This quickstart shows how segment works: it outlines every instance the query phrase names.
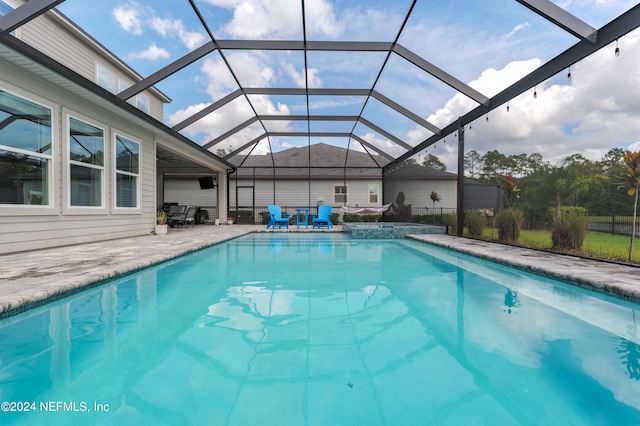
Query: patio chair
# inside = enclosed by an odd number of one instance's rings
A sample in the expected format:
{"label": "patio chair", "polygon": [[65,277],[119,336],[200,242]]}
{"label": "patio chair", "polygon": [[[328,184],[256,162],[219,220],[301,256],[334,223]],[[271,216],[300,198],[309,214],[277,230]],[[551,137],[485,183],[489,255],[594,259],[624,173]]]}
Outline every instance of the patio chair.
{"label": "patio chair", "polygon": [[196,215],[198,211],[198,207],[194,206],[195,205],[191,205],[187,208],[184,225],[187,226],[194,226],[196,222]]}
{"label": "patio chair", "polygon": [[312,228],[332,228],[331,216],[332,212],[332,205],[320,205],[318,208],[318,215],[312,215]]}
{"label": "patio chair", "polygon": [[195,225],[195,217],[197,210],[196,206],[191,205],[189,206],[179,206],[183,208],[177,213],[170,218],[168,223],[171,227],[182,226]]}
{"label": "patio chair", "polygon": [[169,211],[167,215],[167,223],[170,227],[174,227],[178,223],[183,220],[186,216],[186,212],[187,206],[171,205]]}
{"label": "patio chair", "polygon": [[268,209],[270,217],[270,221],[267,225],[267,229],[270,227],[275,228],[288,228],[289,222],[289,214],[283,214],[280,206],[274,205],[269,205]]}

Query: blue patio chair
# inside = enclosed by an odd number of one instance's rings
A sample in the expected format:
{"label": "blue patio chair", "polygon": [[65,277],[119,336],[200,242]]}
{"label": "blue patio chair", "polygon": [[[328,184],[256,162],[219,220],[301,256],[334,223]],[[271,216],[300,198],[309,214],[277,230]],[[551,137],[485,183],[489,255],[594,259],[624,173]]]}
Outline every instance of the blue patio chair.
{"label": "blue patio chair", "polygon": [[274,205],[269,205],[268,209],[270,217],[270,221],[267,226],[267,230],[269,227],[276,228],[288,228],[289,222],[289,214],[283,214],[280,206]]}
{"label": "blue patio chair", "polygon": [[318,215],[312,215],[312,228],[332,228],[332,223],[330,218],[332,213],[332,205],[320,205],[318,208]]}

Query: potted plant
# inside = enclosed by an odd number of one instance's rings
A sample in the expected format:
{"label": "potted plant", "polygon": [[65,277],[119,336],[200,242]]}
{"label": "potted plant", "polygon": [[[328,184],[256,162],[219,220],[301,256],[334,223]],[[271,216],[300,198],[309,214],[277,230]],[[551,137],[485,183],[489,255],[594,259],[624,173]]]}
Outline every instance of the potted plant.
{"label": "potted plant", "polygon": [[157,213],[157,219],[155,227],[155,234],[158,235],[166,235],[168,226],[167,221],[168,217],[166,212],[160,209]]}
{"label": "potted plant", "polygon": [[234,221],[233,217],[228,217],[226,222],[227,224],[228,225],[232,225]]}

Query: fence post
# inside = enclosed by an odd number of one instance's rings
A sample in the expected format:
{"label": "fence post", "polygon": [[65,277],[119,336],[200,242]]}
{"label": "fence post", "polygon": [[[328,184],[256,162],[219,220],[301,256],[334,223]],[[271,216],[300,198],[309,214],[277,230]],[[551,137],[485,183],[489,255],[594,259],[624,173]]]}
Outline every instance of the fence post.
{"label": "fence post", "polygon": [[612,235],[615,234],[615,209],[612,209],[612,220],[611,233]]}

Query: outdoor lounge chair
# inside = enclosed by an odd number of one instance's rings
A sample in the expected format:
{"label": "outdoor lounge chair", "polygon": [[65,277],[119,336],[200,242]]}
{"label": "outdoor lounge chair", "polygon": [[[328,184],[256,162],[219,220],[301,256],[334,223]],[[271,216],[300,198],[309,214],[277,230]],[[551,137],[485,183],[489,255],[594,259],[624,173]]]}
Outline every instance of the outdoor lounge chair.
{"label": "outdoor lounge chair", "polygon": [[280,206],[274,205],[269,205],[268,209],[270,217],[270,221],[267,225],[267,230],[269,227],[276,228],[288,228],[289,222],[289,214],[283,214]]}
{"label": "outdoor lounge chair", "polygon": [[331,216],[332,212],[332,205],[320,205],[318,208],[318,215],[312,215],[312,228],[332,228]]}
{"label": "outdoor lounge chair", "polygon": [[187,206],[171,205],[169,211],[167,215],[167,223],[170,227],[174,227],[176,223],[180,221],[186,214]]}
{"label": "outdoor lounge chair", "polygon": [[192,205],[188,206],[180,206],[180,211],[173,215],[169,214],[168,222],[171,227],[191,225],[195,224],[195,216],[197,211],[197,207]]}

